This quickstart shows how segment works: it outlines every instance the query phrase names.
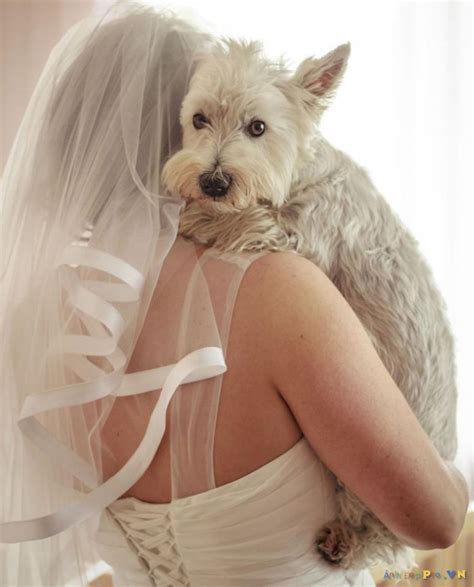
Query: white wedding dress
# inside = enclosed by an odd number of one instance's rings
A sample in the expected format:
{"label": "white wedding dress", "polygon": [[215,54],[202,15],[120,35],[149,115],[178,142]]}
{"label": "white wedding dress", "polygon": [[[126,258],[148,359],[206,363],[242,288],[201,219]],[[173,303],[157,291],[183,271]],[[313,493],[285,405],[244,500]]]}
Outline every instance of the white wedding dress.
{"label": "white wedding dress", "polygon": [[[315,540],[318,529],[336,516],[335,477],[320,461],[304,437],[279,457],[239,479],[219,487],[214,484],[213,449],[222,376],[183,385],[177,390],[169,407],[171,418],[170,450],[173,499],[168,504],[150,504],[131,497],[119,499],[104,511],[95,538],[98,553],[114,569],[114,582],[117,587],[174,586],[209,587],[250,587],[264,585],[292,587],[314,586],[335,587],[366,587],[375,585],[369,571],[345,571],[328,565],[316,551]],[[213,314],[222,345],[226,349],[232,310],[241,280],[250,263],[264,253],[232,255],[207,250],[197,264],[193,245],[178,238],[163,269],[157,288],[162,314],[169,317],[168,324],[162,324],[162,358],[159,343],[153,353],[159,364],[170,362],[170,348],[179,347],[178,357],[196,346],[196,334],[206,331],[202,310],[204,306],[203,281],[208,299],[212,301]],[[180,292],[187,292],[181,304],[177,299]],[[205,336],[197,346],[206,344]],[[135,421],[131,412],[127,421]]]}
{"label": "white wedding dress", "polygon": [[149,504],[133,498],[124,498],[114,503],[102,517],[97,539],[98,551],[114,569],[116,587],[185,586],[200,587],[253,587],[266,585],[292,587],[308,586],[343,587],[349,586],[366,587],[375,585],[369,571],[343,571],[330,568],[316,553],[314,542],[317,529],[334,517],[335,511],[334,493],[335,481],[303,437],[296,445],[276,459],[238,480],[200,494],[175,500],[168,504]]}

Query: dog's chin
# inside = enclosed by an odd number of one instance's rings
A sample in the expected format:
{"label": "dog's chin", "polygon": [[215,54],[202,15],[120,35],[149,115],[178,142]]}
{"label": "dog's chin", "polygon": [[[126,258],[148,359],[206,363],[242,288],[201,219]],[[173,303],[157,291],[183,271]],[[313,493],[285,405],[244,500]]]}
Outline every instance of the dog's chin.
{"label": "dog's chin", "polygon": [[191,206],[195,207],[197,206],[207,212],[213,212],[226,213],[242,209],[246,206],[239,206],[237,202],[230,196],[216,197],[216,198],[203,194],[198,194],[182,198],[186,201],[186,207]]}

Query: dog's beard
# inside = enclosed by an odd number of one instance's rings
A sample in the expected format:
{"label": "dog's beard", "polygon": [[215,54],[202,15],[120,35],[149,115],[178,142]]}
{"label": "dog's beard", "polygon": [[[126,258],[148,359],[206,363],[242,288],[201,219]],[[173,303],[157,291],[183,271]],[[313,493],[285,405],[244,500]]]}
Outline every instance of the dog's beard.
{"label": "dog's beard", "polygon": [[199,183],[199,177],[204,173],[208,172],[209,166],[195,156],[194,152],[183,150],[174,155],[166,164],[163,171],[163,181],[169,191],[184,199],[188,203],[194,203],[198,205],[204,210],[225,213],[236,211],[241,211],[258,202],[272,202],[275,194],[280,191],[275,185],[274,181],[265,181],[266,177],[271,178],[272,174],[250,169],[242,169],[236,166],[226,166],[225,171],[232,179],[232,183],[228,191],[224,196],[214,197],[205,194],[201,189]]}
{"label": "dog's beard", "polygon": [[[258,201],[268,202],[276,206],[282,206],[289,194],[295,171],[295,159],[298,150],[295,145],[295,138],[290,132],[286,141],[279,138],[261,148],[246,149],[241,143],[229,144],[223,147],[213,143],[185,147],[170,158],[164,167],[162,175],[163,181],[170,192],[188,201],[197,200],[205,208],[214,207],[220,211],[242,210]],[[204,193],[200,186],[200,178],[204,175],[216,173],[216,169],[230,178],[231,182],[230,188],[224,196],[215,198]],[[216,168],[217,158],[219,162]]]}
{"label": "dog's beard", "polygon": [[184,185],[182,191],[177,190],[179,196],[186,201],[186,207],[192,205],[201,209],[201,210],[216,214],[225,214],[242,211],[258,201],[252,195],[250,191],[243,189],[234,181],[232,187],[225,196],[217,197],[213,197],[205,194],[201,191],[196,179],[188,186]]}
{"label": "dog's beard", "polygon": [[194,200],[188,203],[183,210],[180,218],[179,233],[183,236],[199,243],[203,243],[223,251],[233,252],[269,250],[294,250],[294,244],[291,238],[280,224],[278,218],[280,210],[267,203],[252,203],[241,210],[232,209],[223,211],[215,206],[202,206],[202,202]]}

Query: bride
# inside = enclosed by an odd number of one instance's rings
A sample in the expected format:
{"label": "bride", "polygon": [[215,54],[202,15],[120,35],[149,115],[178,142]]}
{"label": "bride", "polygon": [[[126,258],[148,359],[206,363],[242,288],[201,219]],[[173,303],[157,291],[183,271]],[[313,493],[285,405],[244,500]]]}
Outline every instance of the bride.
{"label": "bride", "polygon": [[179,237],[179,215],[184,204],[164,193],[160,183],[161,166],[180,146],[179,110],[195,61],[212,40],[179,17],[133,3],[119,2],[102,16],[85,19],[72,28],[53,50],[34,93],[10,155],[2,182],[2,296],[0,312],[3,335],[1,401],[1,470],[0,581],[3,586],[59,586],[88,584],[92,565],[103,557],[114,569],[114,584],[130,587],[149,585],[236,586],[375,585],[368,570],[331,567],[319,557],[313,541],[319,529],[335,516],[336,476],[345,482],[404,543],[421,549],[445,548],[457,539],[467,506],[466,482],[452,464],[442,461],[380,361],[356,317],[336,289],[312,263],[290,253],[224,254]]}

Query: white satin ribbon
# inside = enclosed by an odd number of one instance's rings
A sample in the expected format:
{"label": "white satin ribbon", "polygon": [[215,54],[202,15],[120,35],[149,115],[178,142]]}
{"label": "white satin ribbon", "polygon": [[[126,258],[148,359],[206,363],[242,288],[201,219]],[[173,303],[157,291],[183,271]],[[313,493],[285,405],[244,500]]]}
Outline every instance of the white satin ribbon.
{"label": "white satin ribbon", "polygon": [[[94,490],[75,503],[51,514],[38,518],[0,524],[0,542],[10,543],[41,539],[57,534],[95,514],[117,499],[142,476],[150,464],[162,440],[166,424],[166,411],[174,393],[181,384],[214,377],[227,371],[222,351],[220,347],[204,347],[187,354],[178,363],[124,375],[126,357],[117,345],[124,326],[124,319],[110,301],[135,301],[139,298],[144,279],[139,272],[121,259],[95,249],[78,245],[72,245],[65,250],[59,264],[65,275],[65,286],[70,302],[82,313],[81,319],[89,335],[63,335],[60,342],[49,352],[66,352],[66,364],[83,382],[28,395],[23,404],[18,422],[23,434],[72,474]],[[37,420],[38,415],[49,410],[79,405],[103,398],[109,395],[122,396],[142,393],[157,389],[162,389],[141,442],[130,459],[116,474],[100,485],[93,467],[49,433]],[[84,265],[104,271],[122,280],[124,284],[81,281],[68,265]],[[84,355],[105,356],[114,369],[107,373],[89,361]]]}

